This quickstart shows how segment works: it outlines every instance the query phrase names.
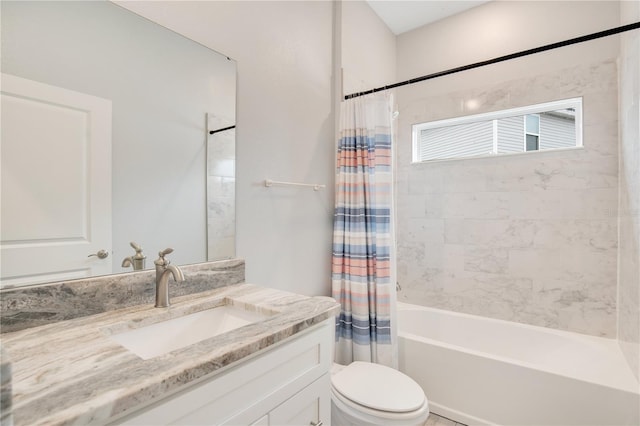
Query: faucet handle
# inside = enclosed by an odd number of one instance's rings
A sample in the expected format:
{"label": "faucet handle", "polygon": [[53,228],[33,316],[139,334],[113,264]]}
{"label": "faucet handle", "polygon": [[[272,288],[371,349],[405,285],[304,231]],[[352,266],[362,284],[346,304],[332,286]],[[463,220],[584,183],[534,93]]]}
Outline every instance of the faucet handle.
{"label": "faucet handle", "polygon": [[162,258],[164,258],[164,256],[173,252],[174,251],[173,248],[167,248],[159,252],[159,256]]}
{"label": "faucet handle", "polygon": [[174,250],[171,248],[167,248],[157,253],[159,254],[159,258],[155,261],[154,260],[154,264],[162,266],[166,266],[170,263],[169,260],[165,260],[165,255],[172,253]]}

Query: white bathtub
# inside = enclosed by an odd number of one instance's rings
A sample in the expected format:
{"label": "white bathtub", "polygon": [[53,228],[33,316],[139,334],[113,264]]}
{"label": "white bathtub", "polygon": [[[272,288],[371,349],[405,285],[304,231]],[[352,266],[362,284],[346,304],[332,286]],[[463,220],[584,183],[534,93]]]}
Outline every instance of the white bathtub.
{"label": "white bathtub", "polygon": [[401,303],[398,303],[398,324],[400,369],[419,383],[423,388],[433,412],[470,425],[554,425],[571,426],[639,425],[640,421],[640,389],[615,340],[596,337]]}

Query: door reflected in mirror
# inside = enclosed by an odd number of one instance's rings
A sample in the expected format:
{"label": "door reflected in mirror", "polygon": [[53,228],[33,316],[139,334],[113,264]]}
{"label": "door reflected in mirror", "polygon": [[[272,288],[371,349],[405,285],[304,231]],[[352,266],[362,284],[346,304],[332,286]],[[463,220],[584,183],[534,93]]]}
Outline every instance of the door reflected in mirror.
{"label": "door reflected in mirror", "polygon": [[[209,135],[207,131],[220,123],[235,124],[236,63],[227,57],[110,2],[78,1],[27,2],[3,0],[1,7],[2,73],[58,90],[104,100],[111,105],[111,126],[100,137],[108,136],[112,148],[95,160],[89,142],[96,133],[83,126],[93,120],[86,115],[76,121],[73,157],[69,157],[56,139],[64,138],[64,131],[54,137],[51,125],[45,118],[66,105],[64,101],[49,102],[49,112],[39,107],[26,111],[11,123],[16,105],[30,101],[32,97],[8,93],[2,77],[2,222],[0,230],[1,288],[92,276],[97,268],[100,274],[133,271],[122,262],[135,254],[129,242],[136,242],[148,258],[146,268],[152,268],[156,253],[168,247],[174,248],[171,258],[172,263],[185,264],[235,257],[235,131]],[[71,266],[63,261],[61,249],[47,255],[40,252],[44,247],[63,246],[73,243],[79,247]],[[90,226],[97,208],[111,222],[100,226],[101,233],[109,235],[102,240]],[[111,206],[89,189],[91,182],[106,187],[111,194]],[[108,168],[112,177],[92,182],[89,174],[97,167]],[[53,196],[54,189],[76,185],[73,197]],[[58,124],[76,112],[84,114],[82,107],[68,107],[65,114],[52,119]],[[22,176],[7,166],[20,157]],[[73,232],[58,233],[65,220],[74,221],[65,228]],[[58,269],[39,268],[45,258]],[[71,173],[82,177],[84,181],[71,184]],[[67,214],[57,214],[71,205],[79,206]],[[100,250],[108,252],[108,257],[89,256]]]}

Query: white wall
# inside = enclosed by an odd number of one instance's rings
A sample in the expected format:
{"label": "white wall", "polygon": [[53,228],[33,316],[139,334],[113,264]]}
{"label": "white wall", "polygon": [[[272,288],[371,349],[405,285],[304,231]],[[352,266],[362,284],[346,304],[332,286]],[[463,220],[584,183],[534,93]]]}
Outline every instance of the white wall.
{"label": "white wall", "polygon": [[[616,337],[616,302],[618,135],[617,62],[619,42],[615,36],[574,46],[563,48],[399,88],[396,93],[400,112],[398,128],[398,278],[403,288],[398,298],[406,302],[608,337]],[[618,2],[570,2],[491,2],[398,37],[398,79],[403,80],[619,26]],[[411,164],[411,124],[583,96],[584,149],[508,156]],[[533,31],[531,22],[543,26],[544,31]]]}
{"label": "white wall", "polygon": [[[397,76],[400,81],[481,61],[615,27],[619,21],[617,1],[493,1],[398,36],[397,47]],[[593,54],[603,54],[602,49],[609,47],[605,39],[584,44],[578,49],[555,51],[568,63],[584,62]],[[529,57],[529,62],[515,60],[507,62],[522,76],[536,74],[538,64],[555,60],[539,54]],[[492,81],[498,81],[504,76],[500,73],[491,73],[492,67],[485,67],[487,77]]]}
{"label": "white wall", "polygon": [[[331,2],[291,1],[187,2],[117,2],[127,8],[237,60],[238,80],[237,103],[237,179],[236,184],[237,222],[237,256],[246,259],[246,274],[248,282],[306,294],[330,294],[330,271],[333,201],[334,118],[332,108],[332,44],[333,6]],[[327,190],[316,192],[308,189],[264,188],[264,178],[289,181],[327,184]]]}
{"label": "white wall", "polygon": [[342,8],[341,35],[341,44],[342,84],[344,95],[379,87],[396,82],[396,37],[365,1],[361,0],[349,0],[340,3]]}

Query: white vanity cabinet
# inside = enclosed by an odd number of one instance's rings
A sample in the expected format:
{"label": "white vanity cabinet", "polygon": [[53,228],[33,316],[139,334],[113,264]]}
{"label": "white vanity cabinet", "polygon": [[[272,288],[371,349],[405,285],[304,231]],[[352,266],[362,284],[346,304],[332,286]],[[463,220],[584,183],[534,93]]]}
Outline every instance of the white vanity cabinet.
{"label": "white vanity cabinet", "polygon": [[223,371],[206,377],[155,403],[114,421],[111,425],[271,425],[307,425],[330,424],[330,369],[334,319],[330,318],[273,346],[239,361]]}

